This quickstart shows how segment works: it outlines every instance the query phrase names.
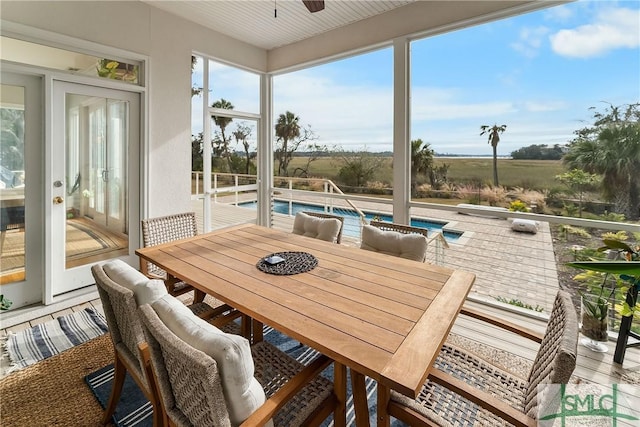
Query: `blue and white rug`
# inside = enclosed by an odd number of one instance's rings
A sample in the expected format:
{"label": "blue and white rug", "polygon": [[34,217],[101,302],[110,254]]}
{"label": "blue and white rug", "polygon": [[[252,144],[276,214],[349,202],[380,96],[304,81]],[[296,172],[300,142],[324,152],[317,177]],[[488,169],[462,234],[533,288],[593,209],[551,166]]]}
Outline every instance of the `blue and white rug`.
{"label": "blue and white rug", "polygon": [[[152,427],[152,411],[151,406],[132,378],[127,374],[122,394],[113,418],[114,424],[118,427]],[[305,364],[313,360],[317,355],[316,351],[301,345],[296,341],[281,333],[271,328],[265,327],[264,332],[264,339],[290,355]],[[90,388],[103,408],[106,407],[112,387],[114,370],[112,364],[88,375],[85,379]],[[370,425],[376,425],[376,384],[374,380],[366,377],[366,387],[370,410]],[[355,417],[351,395],[350,381],[348,381],[347,420],[347,426],[355,426]],[[332,380],[333,373],[332,368],[327,368],[323,374]],[[327,427],[334,426],[331,416],[323,425]],[[392,427],[403,425],[392,418]]]}
{"label": "blue and white rug", "polygon": [[11,367],[7,370],[10,372],[24,368],[37,362],[55,355],[63,351],[97,337],[107,332],[108,328],[104,317],[93,309],[87,308],[81,311],[59,317],[52,321],[47,322],[16,333],[10,333],[4,345],[9,357]]}

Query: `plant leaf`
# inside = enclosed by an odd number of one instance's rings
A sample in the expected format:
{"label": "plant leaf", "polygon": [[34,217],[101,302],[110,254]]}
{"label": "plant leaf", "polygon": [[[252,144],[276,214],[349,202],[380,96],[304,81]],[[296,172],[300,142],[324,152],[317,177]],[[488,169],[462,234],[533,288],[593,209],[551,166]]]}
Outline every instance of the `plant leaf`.
{"label": "plant leaf", "polygon": [[576,268],[593,271],[618,274],[623,274],[635,276],[640,276],[640,261],[613,261],[609,262],[605,261],[583,261],[579,262],[573,262],[567,263],[567,265]]}
{"label": "plant leaf", "polygon": [[603,241],[607,248],[614,249],[618,249],[623,250],[629,252],[633,252],[632,248],[625,243],[619,240],[613,239],[603,239]]}

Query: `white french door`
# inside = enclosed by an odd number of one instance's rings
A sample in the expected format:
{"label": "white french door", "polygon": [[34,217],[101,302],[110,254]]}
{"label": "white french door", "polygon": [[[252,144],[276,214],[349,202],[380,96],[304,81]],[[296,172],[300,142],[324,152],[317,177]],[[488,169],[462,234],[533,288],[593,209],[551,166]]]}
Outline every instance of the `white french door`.
{"label": "white french door", "polygon": [[92,264],[116,257],[123,258],[130,263],[135,263],[133,251],[138,247],[139,199],[140,95],[136,93],[58,81],[54,81],[52,119],[53,127],[48,188],[47,217],[51,218],[48,251],[51,255],[49,264],[52,280],[51,297],[95,283],[89,270]]}
{"label": "white french door", "polygon": [[11,309],[42,302],[44,295],[43,271],[44,241],[44,216],[42,212],[43,188],[43,158],[42,153],[44,148],[42,119],[43,107],[42,77],[20,74],[3,71],[1,75],[0,94],[1,135],[0,144],[0,275],[0,294],[13,303]]}

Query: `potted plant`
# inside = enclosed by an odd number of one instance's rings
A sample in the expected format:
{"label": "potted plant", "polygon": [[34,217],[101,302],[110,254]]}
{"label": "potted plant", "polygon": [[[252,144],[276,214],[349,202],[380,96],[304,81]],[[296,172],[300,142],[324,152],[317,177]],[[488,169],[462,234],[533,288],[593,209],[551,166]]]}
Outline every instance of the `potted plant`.
{"label": "potted plant", "polygon": [[582,322],[581,331],[585,338],[580,342],[586,347],[594,351],[601,352],[607,352],[607,347],[604,343],[608,338],[608,317],[610,306],[608,298],[604,298],[602,291],[599,295],[589,294],[581,294],[581,320]]}
{"label": "potted plant", "polygon": [[[604,273],[604,278],[601,287],[603,289],[608,276],[612,275],[616,278],[612,293],[617,289],[621,290],[624,296],[624,301],[620,304],[616,304],[615,309],[622,317],[614,358],[615,363],[622,363],[626,349],[629,336],[640,340],[640,336],[631,330],[631,324],[635,313],[640,311],[640,301],[638,301],[638,293],[640,289],[640,247],[633,247],[619,240],[613,239],[603,239],[605,246],[599,248],[598,252],[605,252],[612,253],[621,259],[620,261],[598,260],[575,262],[568,263],[569,266],[597,273]],[[590,308],[586,308],[587,312],[591,308],[596,315],[601,307],[597,307],[592,304]]]}
{"label": "potted plant", "polygon": [[0,310],[5,311],[3,310],[7,310],[11,307],[12,303],[13,302],[6,298],[5,298],[3,294],[0,294]]}

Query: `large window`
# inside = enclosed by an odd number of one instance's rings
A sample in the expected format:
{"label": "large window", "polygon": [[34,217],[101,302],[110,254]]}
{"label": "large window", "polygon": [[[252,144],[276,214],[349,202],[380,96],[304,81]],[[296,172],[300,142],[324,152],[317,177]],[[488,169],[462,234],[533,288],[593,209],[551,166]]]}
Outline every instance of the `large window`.
{"label": "large window", "polygon": [[[256,168],[255,161],[257,146],[257,130],[255,120],[260,111],[259,75],[210,60],[208,60],[208,71],[207,88],[205,86],[203,58],[199,56],[192,56],[192,144],[193,148],[192,167],[193,171],[202,171],[203,140],[208,140],[212,147],[212,172],[229,173],[244,173],[248,171],[255,173]],[[208,94],[208,107],[218,111],[209,115],[211,122],[209,138],[203,138],[204,127],[203,120],[204,96],[206,90]]]}
{"label": "large window", "polygon": [[[586,140],[597,141],[597,135],[607,124],[595,122],[602,119],[611,123],[619,119],[620,135],[624,133],[622,120],[628,112],[629,126],[638,126],[638,103],[640,99],[639,11],[637,2],[581,1],[411,42],[411,139],[423,141],[422,158],[414,162],[418,169],[413,175],[413,198],[430,201],[452,197],[466,203],[506,206],[517,201],[524,204],[523,209],[574,216],[616,211],[630,219],[638,217],[637,190],[635,206],[621,206],[611,195],[624,189],[607,188],[607,165],[588,165],[580,157],[564,165],[561,159],[570,151],[575,159],[577,149],[584,146]],[[617,153],[628,171],[632,170],[631,158],[640,159],[640,141],[622,150],[623,140],[599,147],[601,155]],[[584,176],[584,184],[577,185],[571,176],[558,177],[573,167],[598,175],[589,183],[590,176]],[[639,189],[638,173],[629,177]],[[577,205],[587,199],[590,205],[586,210]],[[578,136],[584,129],[591,133]]]}
{"label": "large window", "polygon": [[[208,204],[220,202],[237,204],[244,201],[255,201],[257,197],[257,171],[258,129],[260,114],[260,75],[198,56],[192,56],[192,198],[197,199],[203,198],[205,224],[211,224],[209,212],[217,209],[219,218],[224,215],[222,203],[214,206]],[[230,214],[231,223],[255,220],[255,213],[250,213],[251,218]]]}
{"label": "large window", "polygon": [[393,66],[392,49],[388,48],[274,77],[274,115],[275,127],[274,150],[274,172],[277,177],[321,177],[330,179],[346,192],[366,192],[369,187],[380,193],[391,194],[392,182],[393,94]]}

